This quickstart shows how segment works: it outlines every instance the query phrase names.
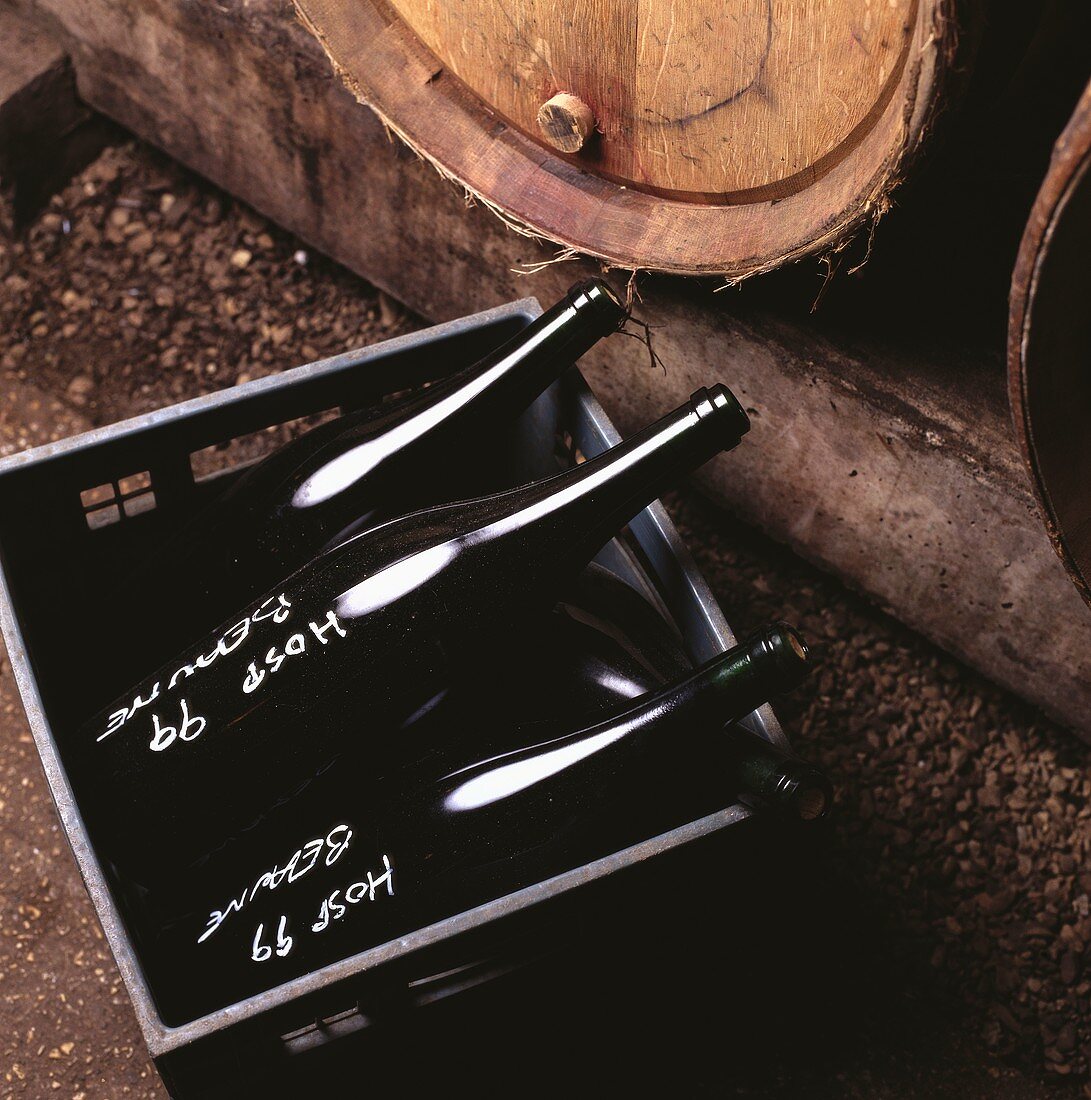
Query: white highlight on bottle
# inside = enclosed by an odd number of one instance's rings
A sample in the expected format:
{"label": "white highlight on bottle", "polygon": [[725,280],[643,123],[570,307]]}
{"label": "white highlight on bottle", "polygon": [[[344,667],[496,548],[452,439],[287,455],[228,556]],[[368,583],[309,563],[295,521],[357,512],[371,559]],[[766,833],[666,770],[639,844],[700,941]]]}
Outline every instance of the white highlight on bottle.
{"label": "white highlight on bottle", "polygon": [[445,807],[452,811],[467,811],[494,803],[521,791],[572,766],[624,736],[627,731],[624,726],[619,729],[612,729],[532,758],[497,767],[462,784],[445,798]]}
{"label": "white highlight on bottle", "polygon": [[645,694],[646,688],[629,677],[611,670],[603,670],[597,677],[599,684],[604,688],[623,698],[634,699]]}
{"label": "white highlight on bottle", "polygon": [[302,509],[315,506],[335,497],[357,483],[388,458],[436,427],[461,407],[492,385],[511,368],[510,356],[506,356],[488,370],[424,407],[404,421],[365,441],[336,457],[309,476],[297,489],[292,498],[293,507]]}
{"label": "white highlight on bottle", "polygon": [[328,462],[304,481],[292,496],[292,507],[302,509],[318,505],[340,494],[365,477],[383,461],[412,441],[421,433],[428,430],[445,415],[445,409],[430,409],[374,438],[364,442]]}
{"label": "white highlight on bottle", "polygon": [[439,573],[457,554],[457,544],[448,541],[402,559],[368,577],[343,593],[336,603],[337,614],[346,619],[362,616],[388,605]]}

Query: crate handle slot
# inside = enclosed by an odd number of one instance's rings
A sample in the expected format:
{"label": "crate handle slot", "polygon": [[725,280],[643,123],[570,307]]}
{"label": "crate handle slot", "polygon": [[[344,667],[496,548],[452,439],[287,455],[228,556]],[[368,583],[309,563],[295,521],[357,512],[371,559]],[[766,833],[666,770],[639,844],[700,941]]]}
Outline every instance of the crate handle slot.
{"label": "crate handle slot", "polygon": [[286,441],[341,415],[341,408],[333,407],[311,414],[271,424],[253,431],[234,436],[191,452],[189,458],[191,473],[194,483],[201,483],[238,469],[253,465]]}
{"label": "crate handle slot", "polygon": [[123,518],[130,518],[156,508],[156,501],[150,472],[145,470],[81,491],[80,498],[88,527],[93,531],[116,523]]}

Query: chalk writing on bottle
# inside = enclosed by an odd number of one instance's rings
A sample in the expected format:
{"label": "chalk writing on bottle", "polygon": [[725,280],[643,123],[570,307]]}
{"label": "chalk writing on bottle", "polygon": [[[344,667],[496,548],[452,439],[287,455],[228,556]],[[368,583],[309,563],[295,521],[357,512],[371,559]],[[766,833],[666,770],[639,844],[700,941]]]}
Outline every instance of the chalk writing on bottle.
{"label": "chalk writing on bottle", "polygon": [[273,892],[285,884],[292,884],[307,875],[319,865],[331,868],[349,848],[353,835],[352,829],[346,824],[335,825],[324,837],[315,837],[302,845],[282,864],[274,864],[271,869],[262,872],[237,895],[232,897],[222,908],[211,910],[205,927],[196,942],[203,943],[212,936],[232,913],[241,912],[262,891]]}
{"label": "chalk writing on bottle", "polygon": [[385,869],[378,878],[369,871],[364,879],[353,883],[342,890],[335,890],[321,903],[318,919],[311,925],[311,932],[318,933],[323,931],[333,922],[342,919],[345,915],[349,906],[354,906],[365,900],[375,902],[378,888],[385,885],[388,897],[394,895],[393,877],[393,868],[387,855],[383,854],[382,861]]}
{"label": "chalk writing on bottle", "polygon": [[152,715],[153,725],[153,732],[149,747],[152,751],[158,752],[166,750],[177,741],[189,742],[194,740],[204,732],[207,722],[204,717],[196,714],[190,715],[187,699],[183,698],[180,702],[180,716],[175,725],[162,723],[158,713]]}
{"label": "chalk writing on bottle", "polygon": [[[287,660],[306,655],[310,635],[302,631],[293,634],[285,641],[282,648],[271,646],[266,653],[261,668],[256,660],[248,664],[242,687],[244,694],[251,694],[259,688],[268,675],[276,675]],[[334,637],[345,638],[347,634],[333,610],[329,610],[324,620],[308,622],[308,630],[320,646],[327,646]]]}
{"label": "chalk writing on bottle", "polygon": [[[234,625],[221,636],[208,651],[198,654],[193,660],[182,665],[171,675],[166,687],[166,691],[173,691],[181,680],[188,680],[200,670],[235,651],[247,640],[254,625],[268,619],[278,624],[285,622],[290,613],[291,603],[285,593],[266,599],[249,615]],[[117,732],[141,710],[161,696],[162,681],[157,679],[145,695],[143,686],[136,693],[131,704],[114,711],[108,717],[106,728],[95,740],[100,742]]]}
{"label": "chalk writing on bottle", "polygon": [[[368,871],[363,878],[342,889],[335,890],[322,901],[316,920],[310,923],[310,933],[315,934],[323,932],[333,923],[342,920],[351,908],[366,902],[374,902],[385,893],[386,897],[394,895],[393,873],[394,869],[389,856],[382,854],[382,870]],[[258,963],[268,962],[274,955],[282,958],[287,957],[295,946],[300,933],[297,928],[295,937],[289,933],[289,923],[287,914],[282,914],[274,927],[271,922],[267,929],[264,921],[257,925],[249,949],[251,961]]]}

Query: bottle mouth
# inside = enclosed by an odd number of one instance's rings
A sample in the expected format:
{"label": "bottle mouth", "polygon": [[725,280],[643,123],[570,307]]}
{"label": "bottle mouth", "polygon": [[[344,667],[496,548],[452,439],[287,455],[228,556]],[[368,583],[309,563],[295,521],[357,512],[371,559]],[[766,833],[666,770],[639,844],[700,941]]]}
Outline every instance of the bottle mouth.
{"label": "bottle mouth", "polygon": [[734,395],[725,385],[718,383],[709,387],[699,389],[692,394],[690,399],[698,417],[722,425],[726,438],[723,449],[728,449],[733,446],[750,430],[751,424],[749,418],[740,403]]}
{"label": "bottle mouth", "polygon": [[822,772],[801,761],[787,761],[776,785],[775,801],[780,808],[803,822],[815,821],[826,817],[832,807],[833,797],[832,785]]}
{"label": "bottle mouth", "polygon": [[799,632],[787,623],[781,621],[774,624],[767,630],[767,639],[770,646],[774,651],[779,661],[787,667],[809,665],[811,661],[809,648]]}
{"label": "bottle mouth", "polygon": [[776,671],[777,691],[788,690],[802,681],[810,672],[813,664],[809,649],[799,632],[787,623],[776,622],[758,631],[746,641],[752,653],[761,653],[766,659],[770,659]]}
{"label": "bottle mouth", "polygon": [[570,287],[567,294],[570,304],[577,310],[594,310],[600,319],[603,333],[607,334],[617,330],[628,317],[628,312],[618,295],[603,279],[591,278],[577,283]]}

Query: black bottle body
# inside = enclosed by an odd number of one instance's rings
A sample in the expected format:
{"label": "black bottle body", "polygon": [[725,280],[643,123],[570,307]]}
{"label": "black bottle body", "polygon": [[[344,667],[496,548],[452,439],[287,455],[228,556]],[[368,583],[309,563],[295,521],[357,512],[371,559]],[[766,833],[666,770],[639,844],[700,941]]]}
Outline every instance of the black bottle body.
{"label": "black bottle body", "polygon": [[271,593],[159,670],[86,724],[66,748],[92,826],[105,853],[138,877],[154,863],[180,867],[197,859],[334,763],[348,740],[369,745],[372,771],[381,776],[399,756],[406,726],[459,679],[459,670],[529,616],[546,613],[564,586],[625,521],[681,474],[737,442],[747,425],[745,415],[724,387],[715,387],[612,450],[550,479],[491,497],[433,508],[384,524],[328,551]]}
{"label": "black bottle body", "polygon": [[240,476],[222,496],[129,573],[111,597],[111,613],[128,606],[138,616],[143,601],[169,581],[176,613],[150,638],[119,637],[112,659],[97,678],[108,697],[157,666],[206,630],[262,595],[340,539],[374,521],[452,499],[452,481],[464,467],[464,457],[475,454],[474,440],[496,434],[497,427],[514,420],[538,395],[597,340],[618,328],[626,313],[605,282],[590,280],[574,285],[563,299],[491,355],[431,386],[391,404],[344,415],[293,440]]}
{"label": "black bottle body", "polygon": [[[773,691],[794,685],[807,669],[805,652],[781,646],[790,633],[778,627],[709,663],[677,685],[659,691],[590,726],[498,754],[445,773],[436,764],[405,779],[380,800],[363,784],[334,803],[311,804],[292,841],[259,832],[211,871],[183,885],[160,915],[158,951],[183,966],[187,978],[170,1010],[184,1017],[243,997],[558,872],[574,852],[578,861],[602,850],[600,824],[615,815],[630,787],[662,789],[721,759],[706,740],[737,736],[722,724],[744,715]],[[631,815],[626,823],[631,841],[642,820]],[[776,759],[778,751],[762,742],[763,758]],[[731,790],[736,778],[724,771],[724,790]],[[750,754],[744,747],[737,760],[743,769]]]}

